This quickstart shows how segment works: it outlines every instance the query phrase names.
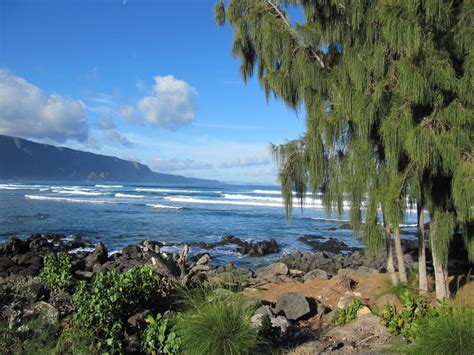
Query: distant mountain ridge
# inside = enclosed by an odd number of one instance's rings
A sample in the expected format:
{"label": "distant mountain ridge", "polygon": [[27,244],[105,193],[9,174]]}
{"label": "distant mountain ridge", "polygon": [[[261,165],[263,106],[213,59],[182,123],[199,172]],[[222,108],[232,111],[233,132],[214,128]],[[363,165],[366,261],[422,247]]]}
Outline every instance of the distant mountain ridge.
{"label": "distant mountain ridge", "polygon": [[47,180],[108,182],[149,183],[184,184],[217,184],[221,182],[213,180],[200,179],[154,172],[146,165],[136,162],[124,160],[116,157],[101,155],[73,149],[38,143],[20,138],[0,135],[0,179]]}

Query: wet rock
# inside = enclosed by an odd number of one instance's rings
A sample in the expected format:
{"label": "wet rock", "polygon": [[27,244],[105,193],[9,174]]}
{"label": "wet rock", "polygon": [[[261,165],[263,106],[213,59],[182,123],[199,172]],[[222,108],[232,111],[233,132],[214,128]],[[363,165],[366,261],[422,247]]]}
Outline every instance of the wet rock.
{"label": "wet rock", "polygon": [[30,250],[29,249],[28,243],[23,240],[20,239],[15,237],[11,237],[5,242],[3,244],[0,248],[1,248],[0,251],[4,253],[5,254],[11,254],[24,253]]}
{"label": "wet rock", "polygon": [[310,306],[304,295],[300,292],[289,292],[281,294],[278,298],[274,311],[275,314],[283,313],[287,319],[292,320],[297,320],[307,315],[311,312]]}
{"label": "wet rock", "polygon": [[[264,256],[270,254],[279,252],[279,246],[277,242],[273,239],[266,241],[259,241],[250,243],[243,241],[240,238],[230,235],[222,238],[221,242],[214,245],[229,244],[233,244],[237,245],[237,251],[243,255],[258,256]],[[213,244],[209,244],[210,247]]]}
{"label": "wet rock", "polygon": [[317,235],[305,235],[301,237],[300,236],[299,241],[308,245],[315,251],[324,251],[332,253],[339,253],[342,251],[354,251],[359,248],[354,248],[350,247],[343,242],[336,239],[332,238],[327,239],[321,236]]}

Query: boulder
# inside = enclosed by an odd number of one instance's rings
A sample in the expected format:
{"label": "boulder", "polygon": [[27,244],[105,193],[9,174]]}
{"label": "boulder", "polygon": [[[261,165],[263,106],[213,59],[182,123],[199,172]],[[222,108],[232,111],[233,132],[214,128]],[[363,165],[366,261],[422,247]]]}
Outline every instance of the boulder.
{"label": "boulder", "polygon": [[107,260],[108,258],[108,254],[107,249],[103,243],[99,242],[100,243],[97,243],[93,252],[86,257],[85,262],[86,269],[90,270],[94,268],[94,266],[98,264],[100,265],[104,264]]}
{"label": "boulder", "polygon": [[328,273],[324,270],[319,269],[315,269],[307,273],[303,276],[303,280],[306,281],[314,279],[322,279],[326,280],[329,278]]}
{"label": "boulder", "polygon": [[122,249],[122,256],[129,259],[135,259],[141,257],[142,252],[140,248],[138,246],[134,245],[128,245]]}
{"label": "boulder", "polygon": [[307,315],[311,312],[310,306],[303,293],[299,292],[288,292],[279,296],[273,313],[278,314],[283,313],[287,319],[292,320],[297,320]]}
{"label": "boulder", "polygon": [[267,266],[256,269],[255,273],[257,277],[260,277],[268,280],[272,280],[278,276],[281,275],[285,276],[288,275],[289,271],[288,266],[282,262],[278,262]]}
{"label": "boulder", "polygon": [[0,257],[0,272],[6,271],[11,267],[15,265],[11,258],[7,257]]}
{"label": "boulder", "polygon": [[337,303],[337,308],[339,309],[343,309],[347,307],[353,303],[355,299],[360,298],[360,294],[352,292],[353,291],[347,291],[340,297]]}
{"label": "boulder", "polygon": [[59,319],[59,311],[52,305],[44,301],[40,301],[33,304],[25,310],[24,317],[25,319],[30,320],[35,318],[39,318],[45,322],[51,324],[55,324]]}

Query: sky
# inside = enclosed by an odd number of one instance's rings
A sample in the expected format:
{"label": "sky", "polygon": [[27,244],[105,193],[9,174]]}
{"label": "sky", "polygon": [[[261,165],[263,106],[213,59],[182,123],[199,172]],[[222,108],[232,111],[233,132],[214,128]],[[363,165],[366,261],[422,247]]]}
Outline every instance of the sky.
{"label": "sky", "polygon": [[281,102],[274,99],[267,102],[256,78],[244,85],[239,72],[239,60],[231,56],[233,33],[229,26],[220,27],[215,24],[212,10],[216,0],[0,0],[0,133],[137,161],[149,165],[154,171],[231,182],[276,184],[277,168],[269,155],[269,143],[281,143],[299,136],[304,132],[304,113],[291,111]]}

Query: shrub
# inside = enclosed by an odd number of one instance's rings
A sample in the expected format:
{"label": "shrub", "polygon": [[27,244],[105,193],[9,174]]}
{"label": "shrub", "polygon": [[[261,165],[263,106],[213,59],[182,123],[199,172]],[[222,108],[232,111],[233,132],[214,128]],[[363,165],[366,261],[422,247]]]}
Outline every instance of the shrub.
{"label": "shrub", "polygon": [[143,334],[142,343],[142,349],[145,353],[158,354],[178,354],[181,341],[180,339],[172,329],[168,319],[164,319],[159,313],[154,317],[150,315],[145,319],[148,325]]}
{"label": "shrub", "polygon": [[196,296],[191,293],[186,294],[186,303],[190,305],[188,310],[176,318],[176,330],[182,341],[183,352],[189,354],[247,354],[256,351],[261,341],[257,331],[251,325],[250,319],[255,310],[238,295],[225,293],[221,294],[214,292],[203,298],[201,289]]}
{"label": "shrub", "polygon": [[46,287],[53,291],[58,291],[65,290],[69,287],[72,275],[71,270],[71,264],[69,256],[65,253],[61,253],[57,256],[51,253],[44,256],[44,268],[40,276],[42,281]]}
{"label": "shrub", "polygon": [[420,330],[413,345],[409,346],[406,352],[416,354],[438,354],[442,355],[459,354],[472,354],[474,347],[474,312],[473,308],[461,307],[453,310],[445,309],[440,312],[439,316],[428,320]]}
{"label": "shrub", "polygon": [[75,312],[72,319],[72,328],[78,328],[83,327],[96,330],[97,339],[101,339],[95,345],[99,349],[107,349],[113,352],[121,348],[121,336],[124,322],[128,317],[139,305],[148,303],[153,299],[158,299],[161,295],[160,280],[148,264],[140,267],[134,268],[124,273],[120,273],[116,270],[96,274],[90,284],[80,282],[73,296],[73,301]]}
{"label": "shrub", "polygon": [[352,321],[356,319],[358,310],[363,307],[362,303],[361,303],[360,299],[355,299],[351,304],[343,309],[338,309],[337,312],[336,316],[334,320],[334,323],[339,324],[344,324]]}
{"label": "shrub", "polygon": [[382,325],[386,326],[391,333],[395,335],[401,334],[410,341],[414,340],[419,329],[428,318],[434,317],[438,314],[436,309],[425,299],[421,296],[415,297],[412,296],[409,290],[405,290],[400,297],[400,301],[403,307],[399,312],[394,305],[386,305],[381,315],[381,321]]}

